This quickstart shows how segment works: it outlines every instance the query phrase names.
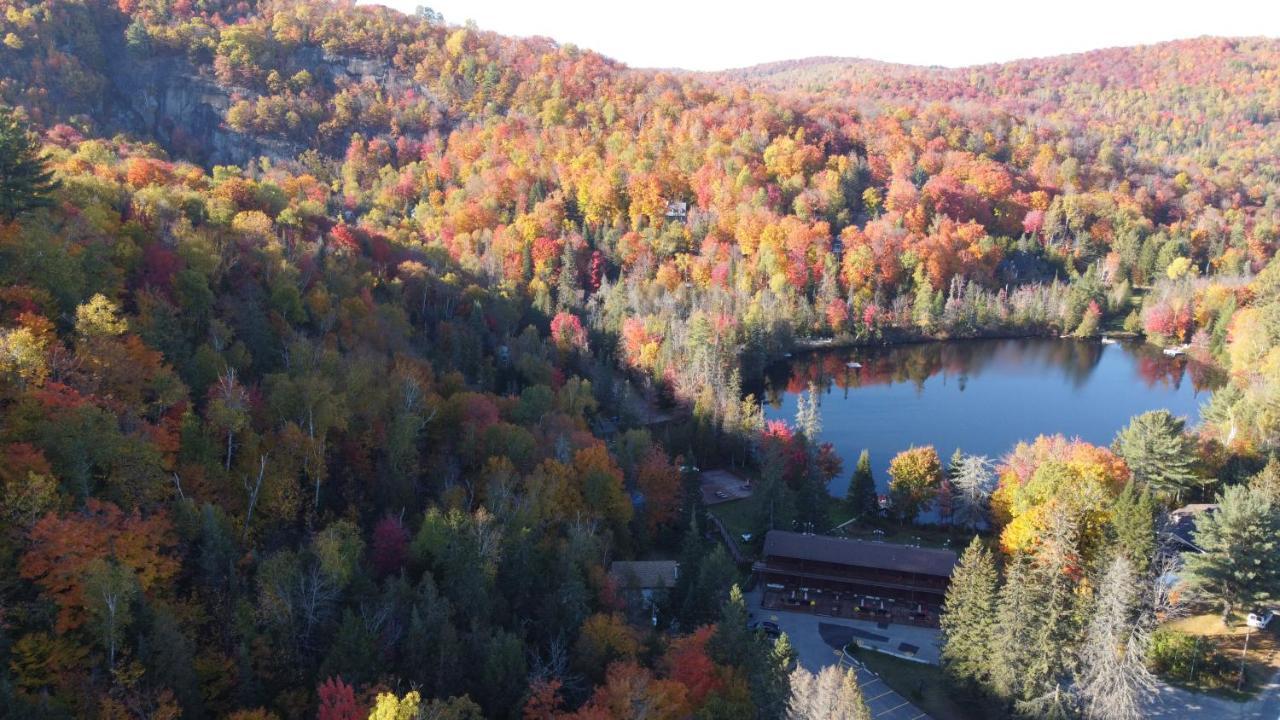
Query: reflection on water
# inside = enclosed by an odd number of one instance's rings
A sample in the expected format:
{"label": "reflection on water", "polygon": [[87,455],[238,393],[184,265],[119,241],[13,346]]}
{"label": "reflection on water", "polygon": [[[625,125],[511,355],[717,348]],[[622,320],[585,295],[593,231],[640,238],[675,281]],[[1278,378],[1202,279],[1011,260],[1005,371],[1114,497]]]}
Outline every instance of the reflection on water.
{"label": "reflection on water", "polygon": [[[1196,423],[1199,406],[1224,380],[1216,369],[1183,357],[1166,357],[1159,348],[1137,343],[1103,344],[1097,341],[1057,339],[1015,339],[932,343],[886,348],[864,348],[807,354],[768,370],[760,394],[768,418],[794,418],[796,396],[814,382],[822,389],[823,439],[833,443],[850,471],[860,449],[868,448],[882,488],[891,455],[912,445],[934,444],[945,459],[956,449],[999,457],[1018,441],[1057,432],[1106,445],[1133,414],[1163,408]],[[847,475],[832,482],[832,492],[842,496],[848,481]]]}

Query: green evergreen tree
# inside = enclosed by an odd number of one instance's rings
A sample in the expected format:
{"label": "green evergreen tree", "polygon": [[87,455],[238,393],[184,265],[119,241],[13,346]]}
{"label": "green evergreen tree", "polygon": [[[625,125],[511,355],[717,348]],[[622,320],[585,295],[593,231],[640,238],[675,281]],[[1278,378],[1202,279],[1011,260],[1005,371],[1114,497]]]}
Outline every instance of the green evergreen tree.
{"label": "green evergreen tree", "polygon": [[771,644],[767,637],[748,628],[748,613],[743,592],[735,583],[730,589],[728,598],[721,604],[720,615],[715,631],[708,644],[708,652],[714,661],[739,668],[746,679],[756,711],[756,717],[782,719],[790,693],[789,672],[796,656],[788,638],[783,636]]}
{"label": "green evergreen tree", "polygon": [[353,684],[368,682],[373,679],[379,664],[374,638],[367,628],[365,623],[353,610],[348,609],[343,612],[342,621],[331,645],[328,654],[320,668],[320,677],[341,677]]}
{"label": "green evergreen tree", "polygon": [[1073,655],[1080,633],[1081,614],[1074,575],[1071,571],[1080,562],[1075,554],[1078,532],[1076,523],[1063,512],[1050,516],[1043,543],[1034,556],[1018,555],[1008,565],[1005,584],[999,593],[990,668],[992,689],[997,696],[1019,708],[1019,713],[1029,717],[1053,717],[1058,715],[1070,698],[1062,689],[1072,667]]}
{"label": "green evergreen tree", "polygon": [[500,629],[495,630],[484,646],[482,670],[478,677],[473,677],[472,696],[479,698],[487,717],[497,717],[520,704],[525,688],[525,681],[528,671],[521,639],[515,635]]}
{"label": "green evergreen tree", "polygon": [[0,220],[11,222],[24,213],[34,209],[49,206],[52,202],[50,196],[60,185],[47,166],[47,157],[40,155],[40,144],[38,138],[11,108],[0,106]]}
{"label": "green evergreen tree", "polygon": [[570,309],[578,307],[580,303],[580,296],[581,292],[578,281],[575,249],[571,242],[565,241],[557,287],[557,298],[558,306],[562,309]]}
{"label": "green evergreen tree", "polygon": [[879,507],[875,483],[868,450],[863,449],[860,454],[846,496],[847,507],[854,516],[863,519],[876,517],[879,513]]}
{"label": "green evergreen tree", "polygon": [[161,686],[170,688],[183,708],[183,717],[197,718],[204,717],[203,699],[199,679],[194,667],[195,649],[192,639],[182,630],[179,620],[167,607],[158,604],[154,607],[148,606],[143,609],[149,627],[146,633],[141,636],[138,649],[138,658],[146,668],[149,677]]}
{"label": "green evergreen tree", "polygon": [[790,672],[792,664],[796,662],[797,658],[797,654],[787,634],[783,632],[774,643],[771,654],[774,666],[782,671],[784,678],[786,673]]}
{"label": "green evergreen tree", "polygon": [[699,514],[696,510],[688,510],[689,521],[682,539],[679,560],[679,572],[671,594],[673,606],[678,609],[678,616],[682,622],[686,621],[693,615],[696,601],[694,595],[696,583],[705,549],[698,518]]}
{"label": "green evergreen tree", "polygon": [[1075,653],[1082,630],[1083,614],[1081,604],[1086,596],[1078,593],[1074,570],[1081,564],[1077,553],[1079,530],[1076,520],[1065,513],[1058,513],[1050,516],[1044,539],[1034,558],[1031,576],[1034,600],[1030,608],[1030,632],[1024,640],[1030,652],[1029,662],[1021,669],[1025,676],[1022,697],[1016,706],[1021,714],[1027,717],[1043,718],[1064,717],[1070,706],[1071,694],[1065,690],[1075,659]]}
{"label": "green evergreen tree", "polygon": [[1217,509],[1198,518],[1194,541],[1204,552],[1185,554],[1185,579],[1221,605],[1224,621],[1236,610],[1248,610],[1280,598],[1280,512],[1260,490],[1242,486],[1231,486],[1218,497]]}
{"label": "green evergreen tree", "polygon": [[1173,417],[1166,409],[1144,413],[1133,418],[1127,426],[1118,433],[1112,445],[1113,451],[1125,460],[1135,480],[1150,486],[1153,490],[1181,499],[1183,494],[1199,486],[1200,479],[1194,468],[1195,452],[1193,443],[1184,433],[1185,420]]}
{"label": "green evergreen tree", "polygon": [[756,503],[755,515],[752,520],[753,541],[762,542],[766,533],[771,529],[792,530],[796,519],[796,499],[793,492],[786,484],[782,477],[781,459],[772,453],[765,461],[754,496]]}
{"label": "green evergreen tree", "polygon": [[1004,582],[997,597],[995,619],[995,631],[992,641],[990,661],[987,671],[990,677],[990,686],[995,695],[1006,702],[1012,702],[1021,692],[1023,684],[1021,669],[1028,662],[1030,649],[1023,639],[1029,635],[1035,599],[1031,575],[1031,558],[1021,553],[1010,559],[1006,566]]}
{"label": "green evergreen tree", "polygon": [[825,483],[812,466],[802,479],[795,493],[796,521],[799,529],[805,532],[820,533],[829,530],[829,506],[832,499]]}
{"label": "green evergreen tree", "polygon": [[1145,488],[1140,488],[1130,479],[1112,506],[1111,525],[1114,549],[1127,557],[1139,573],[1145,572],[1154,557],[1156,546],[1156,521],[1157,505],[1151,493]]}
{"label": "green evergreen tree", "polygon": [[731,586],[728,598],[720,605],[720,616],[714,633],[708,643],[708,650],[714,660],[723,664],[734,665],[741,664],[751,650],[753,636],[748,627],[748,614],[745,603],[745,599],[740,587],[736,583]]}
{"label": "green evergreen tree", "polygon": [[992,640],[996,611],[997,572],[992,555],[976,535],[959,559],[947,590],[940,622],[943,644],[941,653],[943,666],[949,677],[964,688],[987,687],[990,681],[992,652]]}
{"label": "green evergreen tree", "polygon": [[[717,544],[699,562],[696,580],[682,601],[680,619],[683,627],[692,628],[714,621],[727,594],[731,597],[731,588],[737,578],[737,568],[722,545]],[[745,628],[745,609],[743,624]],[[681,575],[685,572],[682,566]]]}
{"label": "green evergreen tree", "polygon": [[949,462],[947,470],[947,479],[954,480],[959,476],[963,468],[963,464],[965,456],[961,448],[956,448]]}
{"label": "green evergreen tree", "polygon": [[1268,498],[1274,506],[1280,506],[1280,457],[1272,455],[1262,470],[1250,477],[1247,485],[1257,490],[1264,496]]}
{"label": "green evergreen tree", "polygon": [[521,258],[521,279],[526,285],[533,277],[534,265],[532,255],[532,242],[525,242],[522,247]]}

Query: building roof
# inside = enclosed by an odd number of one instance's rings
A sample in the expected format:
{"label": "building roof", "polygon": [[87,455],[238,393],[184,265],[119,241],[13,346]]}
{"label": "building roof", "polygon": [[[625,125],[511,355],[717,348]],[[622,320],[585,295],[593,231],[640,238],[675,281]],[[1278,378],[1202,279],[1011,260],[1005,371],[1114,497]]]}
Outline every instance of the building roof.
{"label": "building roof", "polygon": [[873,542],[776,530],[770,530],[766,536],[764,547],[764,557],[781,557],[945,577],[949,577],[959,557],[950,550],[923,548],[887,543]]}
{"label": "building roof", "polygon": [[1196,524],[1198,518],[1206,513],[1212,512],[1218,508],[1216,504],[1201,504],[1190,504],[1170,512],[1166,526],[1166,533],[1175,540],[1190,548],[1203,553],[1203,551],[1195,542]]}
{"label": "building roof", "polygon": [[1169,513],[1172,517],[1195,516],[1207,511],[1216,509],[1217,505],[1210,503],[1197,503],[1190,504],[1174,510]]}
{"label": "building roof", "polygon": [[678,562],[669,560],[659,560],[657,561],[616,561],[611,564],[610,574],[622,587],[635,589],[670,588],[675,585],[678,575]]}

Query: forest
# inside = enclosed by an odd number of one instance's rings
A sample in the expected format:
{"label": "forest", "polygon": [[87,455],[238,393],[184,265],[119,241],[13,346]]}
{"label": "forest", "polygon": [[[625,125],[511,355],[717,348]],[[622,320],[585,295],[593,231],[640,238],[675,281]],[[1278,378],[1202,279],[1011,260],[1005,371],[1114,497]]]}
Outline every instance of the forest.
{"label": "forest", "polygon": [[[906,527],[932,507],[964,547],[943,618],[943,668],[955,693],[986,716],[1142,718],[1139,702],[1180,642],[1155,626],[1189,602],[1234,618],[1280,596],[1280,262],[1280,40],[1209,38],[954,70],[820,59],[713,74],[635,69],[570,44],[506,37],[439,16],[329,0],[0,0],[0,708],[6,717],[294,719],[869,718],[851,675],[795,669],[794,649],[748,630],[748,571],[711,532],[694,466],[736,468],[768,503],[752,534],[823,524],[836,504],[870,526]],[[1000,458],[942,457],[921,447],[894,458],[883,503],[865,466],[819,442],[820,409],[812,392],[794,422],[768,422],[744,387],[770,363],[807,347],[1042,335],[1090,338],[1109,333],[1145,338],[1230,374],[1193,426],[1159,411],[1136,417],[1107,448],[1060,437],[1029,438]],[[1189,502],[1218,502],[1184,592],[1166,593],[1160,530],[1168,512]],[[678,558],[680,575],[660,613],[639,618],[608,569],[613,560]],[[852,472],[849,498],[829,498],[826,482]]]}

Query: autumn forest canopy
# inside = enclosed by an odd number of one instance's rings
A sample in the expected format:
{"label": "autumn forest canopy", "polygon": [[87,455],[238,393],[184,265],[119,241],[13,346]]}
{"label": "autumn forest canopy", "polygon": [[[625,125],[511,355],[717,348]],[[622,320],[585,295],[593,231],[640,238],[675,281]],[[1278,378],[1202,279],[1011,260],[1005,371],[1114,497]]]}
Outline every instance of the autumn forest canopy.
{"label": "autumn forest canopy", "polygon": [[[1057,654],[1038,653],[981,625],[948,647],[946,671],[985,707],[1034,717],[1055,688],[1083,688],[1064,712],[1100,707],[1087,647],[1089,606],[1137,607],[1141,597],[1076,597],[1051,628],[1017,625],[1017,602],[1051,604],[1086,576],[1098,587],[1151,573],[1158,518],[1183,502],[1219,500],[1252,528],[1280,529],[1280,265],[1280,40],[1208,38],[953,70],[821,58],[713,74],[635,70],[585,49],[453,24],[425,7],[415,15],[327,0],[0,0],[0,705],[16,717],[195,718],[807,718],[814,696],[861,706],[851,678],[792,672],[794,652],[746,630],[746,571],[710,529],[694,466],[735,468],[769,505],[752,523],[755,553],[766,530],[821,526],[836,504],[864,522],[908,525],[940,505],[957,537],[983,536],[962,561],[971,597],[1001,601],[1012,631],[1054,640]],[[1192,425],[1158,412],[1136,417],[1108,449],[1060,437],[1029,438],[1002,458],[941,458],[929,447],[894,458],[886,510],[864,466],[822,444],[814,392],[793,423],[768,422],[743,388],[784,355],[813,344],[1126,333],[1222,368],[1230,377]],[[612,560],[679,559],[679,578],[660,609],[639,608],[609,572]],[[1204,597],[1232,611],[1280,593],[1280,566],[1263,589],[1204,566]],[[827,481],[854,472],[849,499],[828,497]],[[986,655],[1034,672],[1011,678],[981,662]]]}

